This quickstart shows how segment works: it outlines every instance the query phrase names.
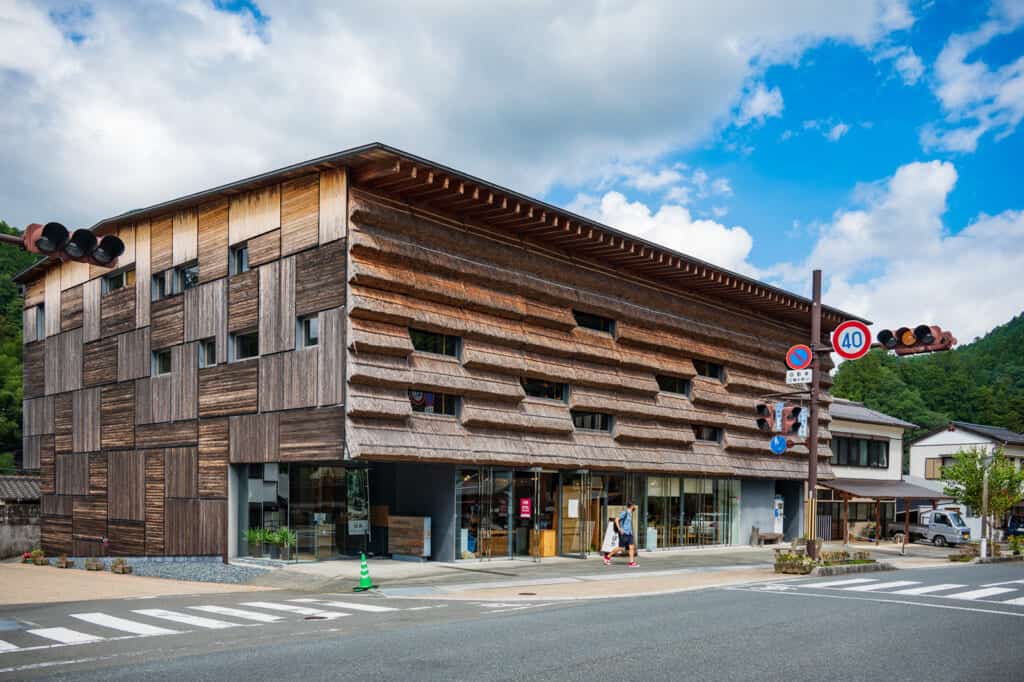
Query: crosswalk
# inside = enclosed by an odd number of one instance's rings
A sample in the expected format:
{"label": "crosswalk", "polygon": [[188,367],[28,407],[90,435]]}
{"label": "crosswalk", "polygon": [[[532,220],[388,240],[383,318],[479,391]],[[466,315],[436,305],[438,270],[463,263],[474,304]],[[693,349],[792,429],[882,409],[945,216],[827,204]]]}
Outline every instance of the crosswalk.
{"label": "crosswalk", "polygon": [[877,594],[926,597],[965,601],[979,601],[1014,606],[1024,606],[1024,580],[1019,580],[976,586],[954,583],[925,584],[921,581],[907,580],[898,580],[888,581],[876,578],[851,578],[821,582],[804,582],[793,585],[793,588]]}
{"label": "crosswalk", "polygon": [[66,614],[67,622],[49,627],[33,627],[0,632],[0,656],[11,653],[136,638],[180,635],[186,632],[258,627],[294,620],[322,620],[331,621],[356,614],[378,616],[437,607],[412,606],[402,607],[333,599],[326,597],[244,601],[236,605],[204,604],[183,605],[175,608],[130,608],[124,613],[114,614],[98,611],[85,611]]}

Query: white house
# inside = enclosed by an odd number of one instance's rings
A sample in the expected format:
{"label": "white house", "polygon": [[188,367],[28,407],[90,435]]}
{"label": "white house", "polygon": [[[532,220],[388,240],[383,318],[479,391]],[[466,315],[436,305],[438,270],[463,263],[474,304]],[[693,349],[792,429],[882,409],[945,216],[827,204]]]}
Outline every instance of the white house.
{"label": "white house", "polygon": [[[1019,470],[1024,462],[1024,433],[1016,433],[1005,428],[955,421],[924,436],[911,443],[909,477],[914,483],[939,491],[944,487],[941,474],[942,467],[951,464],[957,452],[974,448],[990,453],[995,449],[1001,447],[1006,455],[1013,460]],[[980,537],[981,527],[980,511],[967,508],[959,508],[974,537]],[[1020,514],[1020,505],[1015,512]]]}

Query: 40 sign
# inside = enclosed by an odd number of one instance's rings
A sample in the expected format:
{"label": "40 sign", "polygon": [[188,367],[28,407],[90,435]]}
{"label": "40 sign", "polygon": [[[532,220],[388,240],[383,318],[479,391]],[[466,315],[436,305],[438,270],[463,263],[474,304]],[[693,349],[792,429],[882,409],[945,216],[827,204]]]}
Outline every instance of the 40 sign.
{"label": "40 sign", "polygon": [[832,332],[832,342],[833,350],[841,357],[848,360],[854,360],[864,356],[870,349],[872,337],[870,331],[866,325],[858,321],[852,320],[841,324]]}

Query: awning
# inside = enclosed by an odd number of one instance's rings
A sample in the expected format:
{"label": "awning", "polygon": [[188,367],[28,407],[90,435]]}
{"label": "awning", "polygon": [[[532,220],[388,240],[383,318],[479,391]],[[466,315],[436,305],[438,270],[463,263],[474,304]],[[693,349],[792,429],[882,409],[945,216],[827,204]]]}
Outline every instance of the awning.
{"label": "awning", "polygon": [[954,499],[930,488],[909,483],[903,480],[839,479],[819,482],[822,486],[860,498],[883,499],[920,499],[933,500]]}

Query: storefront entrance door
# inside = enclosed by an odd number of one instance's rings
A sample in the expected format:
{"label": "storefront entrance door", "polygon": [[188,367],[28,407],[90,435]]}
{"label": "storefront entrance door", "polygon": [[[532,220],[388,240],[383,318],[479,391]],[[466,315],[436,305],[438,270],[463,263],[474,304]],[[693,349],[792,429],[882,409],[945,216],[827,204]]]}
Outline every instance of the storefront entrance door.
{"label": "storefront entrance door", "polygon": [[562,472],[560,504],[560,554],[585,558],[594,530],[594,520],[590,518],[591,476],[588,471]]}

